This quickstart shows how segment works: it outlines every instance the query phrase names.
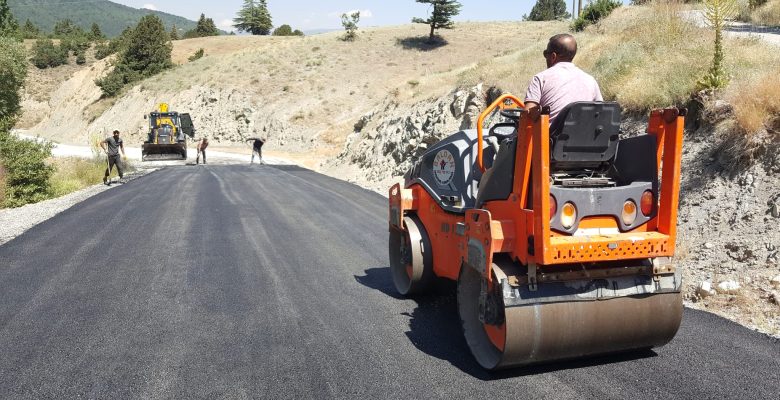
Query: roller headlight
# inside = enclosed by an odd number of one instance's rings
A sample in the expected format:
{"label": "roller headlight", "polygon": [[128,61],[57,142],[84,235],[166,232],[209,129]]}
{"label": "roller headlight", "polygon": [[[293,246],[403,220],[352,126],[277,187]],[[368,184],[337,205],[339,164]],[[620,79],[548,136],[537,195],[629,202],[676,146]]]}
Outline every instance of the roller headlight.
{"label": "roller headlight", "polygon": [[573,227],[576,221],[577,217],[577,213],[576,206],[570,202],[565,203],[561,209],[561,214],[560,218],[562,226],[566,229],[569,229]]}

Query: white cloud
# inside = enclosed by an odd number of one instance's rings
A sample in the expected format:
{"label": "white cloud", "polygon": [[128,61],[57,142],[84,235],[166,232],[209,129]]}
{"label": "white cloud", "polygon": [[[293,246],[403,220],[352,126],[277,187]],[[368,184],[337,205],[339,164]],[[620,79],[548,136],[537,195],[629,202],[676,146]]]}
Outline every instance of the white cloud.
{"label": "white cloud", "polygon": [[360,17],[363,18],[372,18],[373,16],[373,14],[371,10],[370,9],[367,9],[363,10],[352,10],[347,13],[350,14],[351,14],[358,11],[360,12]]}
{"label": "white cloud", "polygon": [[222,19],[217,23],[217,27],[222,30],[229,32],[234,30],[233,24],[233,20],[229,19]]}
{"label": "white cloud", "polygon": [[142,9],[146,9],[155,11],[158,10],[156,6],[153,4],[149,3],[142,5]]}
{"label": "white cloud", "polygon": [[371,10],[369,9],[362,10],[354,9],[355,10],[351,10],[344,12],[334,12],[328,13],[328,17],[333,18],[341,18],[341,15],[344,14],[350,15],[356,12],[360,12],[360,18],[363,19],[372,18],[373,14]]}

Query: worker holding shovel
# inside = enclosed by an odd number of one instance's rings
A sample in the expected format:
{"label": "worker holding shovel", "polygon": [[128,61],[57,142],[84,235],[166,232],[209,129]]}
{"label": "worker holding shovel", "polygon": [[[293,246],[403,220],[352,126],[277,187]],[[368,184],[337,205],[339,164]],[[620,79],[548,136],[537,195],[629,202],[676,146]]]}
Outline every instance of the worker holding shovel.
{"label": "worker holding shovel", "polygon": [[204,138],[199,141],[198,142],[196,146],[197,153],[196,160],[196,165],[199,164],[200,158],[202,154],[203,157],[203,164],[206,164],[206,148],[208,147],[209,143],[207,138]]}
{"label": "worker holding shovel", "polygon": [[112,137],[108,137],[104,141],[100,142],[100,147],[106,152],[108,165],[103,178],[103,183],[107,185],[111,184],[109,178],[115,164],[116,165],[120,181],[121,182],[123,175],[123,165],[122,160],[120,157],[120,150],[123,157],[126,157],[122,139],[120,137],[120,132],[114,129]]}
{"label": "worker holding shovel", "polygon": [[266,141],[264,139],[256,137],[246,139],[247,142],[252,142],[252,158],[251,156],[250,164],[254,163],[255,154],[257,154],[258,158],[260,164],[264,164],[262,157],[262,147]]}

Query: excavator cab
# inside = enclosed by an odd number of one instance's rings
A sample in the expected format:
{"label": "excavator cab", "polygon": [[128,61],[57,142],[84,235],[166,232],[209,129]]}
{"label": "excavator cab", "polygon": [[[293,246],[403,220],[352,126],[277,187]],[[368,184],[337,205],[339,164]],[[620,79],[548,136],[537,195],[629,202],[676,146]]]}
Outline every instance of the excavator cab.
{"label": "excavator cab", "polygon": [[[549,126],[549,110],[533,113],[523,109],[523,103],[512,95],[503,95],[482,113],[475,131],[461,131],[430,147],[407,173],[404,184],[393,185],[389,192],[389,260],[394,283],[399,293],[409,296],[426,292],[435,278],[456,280],[458,309],[466,341],[477,362],[486,369],[497,369],[661,346],[670,341],[678,330],[682,317],[681,272],[674,262],[681,153],[685,110],[673,108],[651,112],[647,134],[620,140],[620,107],[617,103],[593,102],[572,104],[560,114],[555,126]],[[498,108],[509,121],[494,126],[484,135],[484,120]]]}
{"label": "excavator cab", "polygon": [[158,110],[148,114],[149,128],[149,132],[147,138],[142,147],[142,161],[161,160],[186,160],[187,156],[187,137],[194,138],[195,130],[190,115],[185,113],[169,112],[167,104],[163,103],[158,106]]}

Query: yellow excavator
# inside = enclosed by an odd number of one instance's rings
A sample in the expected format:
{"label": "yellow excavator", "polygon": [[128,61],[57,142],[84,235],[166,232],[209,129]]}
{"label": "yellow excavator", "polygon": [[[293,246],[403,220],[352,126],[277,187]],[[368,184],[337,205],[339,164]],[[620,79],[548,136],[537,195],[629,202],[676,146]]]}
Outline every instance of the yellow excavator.
{"label": "yellow excavator", "polygon": [[188,135],[192,139],[195,133],[195,129],[189,114],[170,111],[168,103],[160,103],[157,110],[150,113],[143,117],[149,121],[149,131],[148,136],[142,147],[142,161],[175,160],[187,160],[187,146],[186,139]]}

